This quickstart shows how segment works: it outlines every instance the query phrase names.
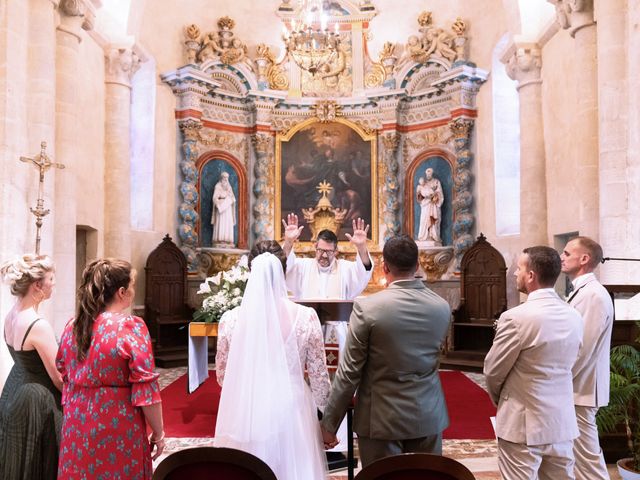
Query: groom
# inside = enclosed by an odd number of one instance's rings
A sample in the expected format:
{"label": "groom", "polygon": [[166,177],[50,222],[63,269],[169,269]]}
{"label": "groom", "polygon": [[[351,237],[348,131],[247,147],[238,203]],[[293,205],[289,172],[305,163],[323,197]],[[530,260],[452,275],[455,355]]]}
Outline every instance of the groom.
{"label": "groom", "polygon": [[442,432],[449,424],[448,414],[438,372],[438,359],[441,345],[446,335],[450,319],[450,309],[447,302],[424,286],[423,282],[415,277],[418,265],[418,248],[413,239],[406,235],[399,235],[387,241],[383,249],[383,270],[387,283],[385,290],[371,296],[355,300],[349,326],[344,354],[341,358],[321,424],[325,446],[334,446],[337,442],[335,433],[356,391],[357,395],[354,417],[354,430],[358,435],[358,444],[363,467],[382,457],[408,452],[442,453]]}

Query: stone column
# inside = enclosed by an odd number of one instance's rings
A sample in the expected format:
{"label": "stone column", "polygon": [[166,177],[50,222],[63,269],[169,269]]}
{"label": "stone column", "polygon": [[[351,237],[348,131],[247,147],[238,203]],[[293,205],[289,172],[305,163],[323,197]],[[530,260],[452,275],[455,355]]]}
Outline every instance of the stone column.
{"label": "stone column", "polygon": [[105,248],[105,256],[121,258],[127,260],[131,260],[131,231],[130,160],[131,77],[139,67],[140,61],[131,48],[107,48],[105,55],[105,82],[106,86],[105,133],[105,230],[104,234]]}
{"label": "stone column", "polygon": [[57,281],[56,292],[54,296],[54,328],[59,335],[67,320],[74,315],[76,277],[76,173],[76,142],[78,133],[77,116],[77,102],[79,59],[79,45],[82,39],[82,28],[91,29],[89,8],[83,1],[73,0],[61,0],[58,8],[60,19],[56,32],[56,95],[55,160],[66,165],[65,170],[57,172],[55,184],[55,207],[54,256],[57,267],[56,271]]}
{"label": "stone column", "polygon": [[[598,175],[599,163],[598,130],[598,69],[602,68],[599,63],[602,58],[597,52],[597,34],[594,16],[593,0],[549,0],[556,5],[557,20],[561,27],[568,30],[575,43],[571,61],[571,68],[577,72],[575,85],[578,95],[578,102],[575,108],[572,142],[575,154],[575,163],[579,166],[576,172],[579,196],[576,200],[580,234],[597,238],[599,233],[599,214]],[[619,3],[617,0],[610,3]]]}
{"label": "stone column", "polygon": [[547,244],[547,213],[546,176],[541,93],[542,88],[541,69],[541,53],[539,47],[535,44],[517,44],[515,52],[506,65],[508,75],[513,79],[518,81],[517,89],[519,94],[521,135],[520,136],[520,186],[521,192],[520,221],[521,225],[520,236],[523,245]]}
{"label": "stone column", "polygon": [[[628,142],[628,172],[627,179],[628,199],[625,210],[627,233],[624,244],[624,248],[618,250],[628,256],[640,259],[640,227],[638,217],[638,205],[640,205],[640,66],[638,62],[638,53],[640,49],[640,32],[638,28],[640,24],[640,9],[631,2],[628,2],[628,14],[627,25],[628,39],[626,56],[628,76],[628,117],[629,121],[628,126],[629,137]],[[625,283],[640,285],[640,270],[637,263],[634,265],[626,263]],[[615,252],[611,251],[607,254],[613,256]],[[618,126],[624,129],[624,122]]]}
{"label": "stone column", "polygon": [[[29,43],[27,69],[28,90],[27,101],[27,120],[28,156],[34,155],[39,151],[42,140],[47,143],[47,152],[52,158],[55,154],[55,142],[56,44],[55,40],[56,32],[55,6],[52,1],[42,0],[29,0]],[[53,254],[53,233],[55,225],[54,190],[57,169],[50,169],[45,179],[44,190],[45,207],[52,211],[45,219],[41,234],[41,253],[46,254]],[[33,195],[29,195],[29,203],[35,205],[38,179],[38,171],[32,168],[30,178]],[[30,244],[35,235],[35,223],[30,217],[28,236]],[[51,302],[45,302],[45,310],[41,312],[47,318],[53,318],[50,310]]]}
{"label": "stone column", "polygon": [[396,156],[397,149],[399,142],[399,136],[395,133],[391,133],[380,136],[382,149],[379,177],[382,188],[382,195],[378,204],[382,206],[382,217],[384,228],[384,242],[399,234],[401,230],[399,192],[400,182],[398,176],[399,165]]}
{"label": "stone column", "polygon": [[270,158],[273,154],[273,137],[265,134],[258,134],[253,137],[253,141],[256,153],[256,160],[254,168],[254,174],[255,178],[253,188],[254,197],[253,212],[254,220],[252,229],[255,241],[259,241],[273,238],[273,219],[275,218],[272,192],[274,191],[274,175],[273,170],[269,168]]}
{"label": "stone column", "polygon": [[[627,87],[627,66],[625,57],[627,2],[623,0],[608,0],[604,2],[598,2],[597,12],[598,62],[597,66],[599,114],[599,163],[600,221],[599,243],[603,246],[605,256],[622,257],[631,257],[634,245],[629,243],[631,227],[637,220],[637,215],[630,216],[634,204],[629,204],[629,190],[632,185],[627,168],[633,149],[629,149],[629,136],[633,134],[633,127],[629,121],[634,111],[629,100],[634,90]],[[600,269],[600,279],[603,283],[624,284],[629,270],[638,270],[636,265],[630,267],[623,262],[606,262]]]}

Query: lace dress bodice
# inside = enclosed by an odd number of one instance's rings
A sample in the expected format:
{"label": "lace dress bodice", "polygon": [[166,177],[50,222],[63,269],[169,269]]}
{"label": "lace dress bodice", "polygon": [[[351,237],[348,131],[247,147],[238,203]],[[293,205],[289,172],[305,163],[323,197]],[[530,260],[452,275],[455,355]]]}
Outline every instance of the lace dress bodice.
{"label": "lace dress bodice", "polygon": [[[328,399],[330,388],[330,383],[326,363],[323,335],[317,315],[313,309],[299,305],[295,305],[298,310],[294,326],[294,333],[297,344],[300,364],[306,370],[313,397],[317,407],[324,407]],[[224,313],[219,324],[218,333],[216,359],[216,374],[218,383],[222,386],[224,379],[230,346],[235,326],[238,320],[239,307]]]}

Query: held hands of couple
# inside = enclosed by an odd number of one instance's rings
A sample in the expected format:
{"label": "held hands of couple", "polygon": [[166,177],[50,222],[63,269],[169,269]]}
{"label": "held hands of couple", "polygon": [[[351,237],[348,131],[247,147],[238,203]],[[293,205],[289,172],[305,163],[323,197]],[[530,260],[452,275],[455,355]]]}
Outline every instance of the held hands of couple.
{"label": "held hands of couple", "polygon": [[325,449],[329,449],[335,447],[339,442],[335,433],[331,433],[321,426],[321,430],[323,439],[324,447]]}

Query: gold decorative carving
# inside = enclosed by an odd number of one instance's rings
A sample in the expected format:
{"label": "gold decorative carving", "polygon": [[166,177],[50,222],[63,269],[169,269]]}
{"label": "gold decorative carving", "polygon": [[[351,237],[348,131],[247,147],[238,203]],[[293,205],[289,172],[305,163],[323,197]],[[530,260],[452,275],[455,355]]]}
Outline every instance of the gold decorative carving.
{"label": "gold decorative carving", "polygon": [[337,104],[337,102],[330,100],[324,101],[319,101],[314,105],[311,108],[314,115],[321,123],[326,123],[334,121],[337,117],[342,115],[341,109],[342,109],[341,105]]}
{"label": "gold decorative carving", "polygon": [[245,145],[244,139],[240,139],[239,141],[235,141],[234,137],[232,135],[228,135],[216,133],[205,135],[201,132],[199,137],[199,141],[203,144],[208,146],[212,146],[216,147],[225,151],[242,151]]}
{"label": "gold decorative carving", "polygon": [[333,232],[337,235],[341,227],[347,213],[347,209],[334,208],[328,196],[333,189],[330,183],[323,181],[316,188],[322,195],[315,207],[306,208],[302,208],[303,216],[311,231],[311,238],[316,238],[318,233],[323,230],[327,229]]}
{"label": "gold decorative carving", "polygon": [[439,127],[420,132],[414,135],[407,137],[406,142],[410,148],[422,148],[439,144],[448,144],[451,140],[453,136],[446,128]]}
{"label": "gold decorative carving", "polygon": [[385,70],[383,66],[378,63],[373,63],[371,69],[366,73],[365,80],[365,86],[368,88],[374,88],[382,85],[385,79]]}
{"label": "gold decorative carving", "polygon": [[398,145],[399,141],[399,136],[394,133],[389,133],[391,134],[382,135],[381,140],[385,149],[386,153],[393,153],[396,149]]}
{"label": "gold decorative carving", "polygon": [[270,88],[274,90],[287,90],[289,87],[289,80],[287,72],[284,66],[277,65],[273,65],[268,71],[267,78]]}
{"label": "gold decorative carving", "polygon": [[454,257],[453,251],[453,247],[446,247],[433,250],[420,250],[419,255],[419,263],[425,273],[427,282],[434,282],[440,279],[447,271]]}
{"label": "gold decorative carving", "polygon": [[194,24],[188,25],[184,30],[185,39],[184,43],[186,50],[187,63],[202,63],[210,60],[219,59],[222,63],[231,65],[241,62],[245,62],[251,67],[247,53],[247,46],[238,38],[234,36],[233,28],[235,27],[235,21],[229,17],[226,16],[219,19],[217,23],[219,30],[216,32],[209,32],[201,38],[201,34],[198,26]]}
{"label": "gold decorative carving", "polygon": [[200,131],[203,125],[199,122],[191,119],[185,121],[179,122],[179,127],[183,134],[185,141],[196,141],[200,139]]}
{"label": "gold decorative carving", "polygon": [[418,18],[419,29],[420,35],[413,35],[409,36],[405,48],[405,52],[398,66],[399,67],[409,61],[413,61],[417,63],[427,63],[433,57],[445,60],[452,63],[457,60],[466,60],[467,40],[465,36],[467,27],[464,21],[458,17],[451,27],[451,33],[433,25],[432,12],[425,11],[420,14]]}
{"label": "gold decorative carving", "polygon": [[473,127],[474,121],[469,119],[458,118],[449,123],[449,126],[452,132],[455,139],[467,139]]}
{"label": "gold decorative carving", "polygon": [[339,48],[337,48],[328,61],[319,67],[318,71],[314,75],[306,71],[301,71],[301,84],[303,95],[307,96],[332,97],[350,95],[352,90],[351,55],[350,42],[345,40],[341,42]]}
{"label": "gold decorative carving", "polygon": [[198,256],[198,258],[200,265],[200,270],[205,273],[207,277],[212,276],[221,271],[225,271],[230,269],[234,266],[237,265],[243,253],[219,253],[211,251],[201,251]]}
{"label": "gold decorative carving", "polygon": [[457,36],[463,36],[466,31],[467,27],[465,22],[459,17],[457,17],[455,22],[454,23],[453,22],[452,29]]}
{"label": "gold decorative carving", "polygon": [[252,136],[252,141],[257,153],[263,155],[269,153],[272,149],[272,137],[268,135],[262,134],[256,134]]}

